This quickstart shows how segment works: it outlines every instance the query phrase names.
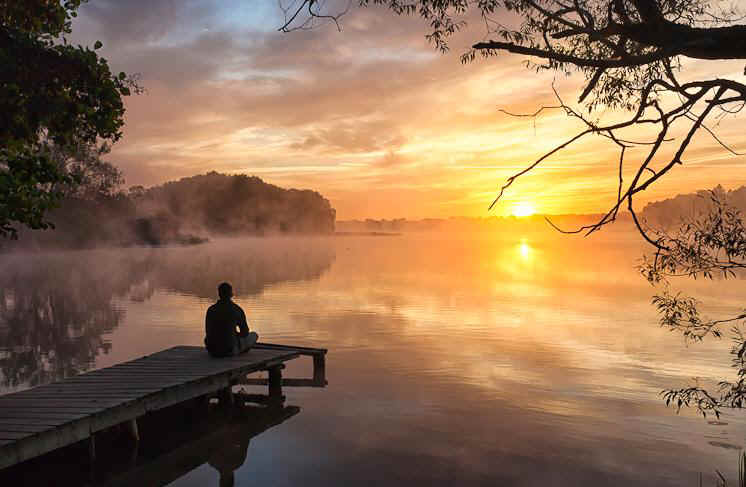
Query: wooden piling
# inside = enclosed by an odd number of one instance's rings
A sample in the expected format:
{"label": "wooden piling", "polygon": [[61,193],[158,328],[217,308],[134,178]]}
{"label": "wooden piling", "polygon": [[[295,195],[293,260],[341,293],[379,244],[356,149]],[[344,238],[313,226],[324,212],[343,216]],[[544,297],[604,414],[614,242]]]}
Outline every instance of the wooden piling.
{"label": "wooden piling", "polygon": [[97,435],[93,434],[89,437],[88,443],[89,457],[90,463],[92,466],[95,462],[96,458],[96,436]]}
{"label": "wooden piling", "polygon": [[276,400],[282,396],[282,371],[283,365],[278,365],[273,367],[268,370],[268,383],[269,395],[271,399]]}
{"label": "wooden piling", "polygon": [[139,430],[137,421],[136,417],[124,423],[125,425],[125,429],[128,436],[134,443],[138,443],[140,440]]}
{"label": "wooden piling", "polygon": [[323,386],[326,385],[325,366],[325,353],[320,353],[313,355],[313,380],[315,383]]}

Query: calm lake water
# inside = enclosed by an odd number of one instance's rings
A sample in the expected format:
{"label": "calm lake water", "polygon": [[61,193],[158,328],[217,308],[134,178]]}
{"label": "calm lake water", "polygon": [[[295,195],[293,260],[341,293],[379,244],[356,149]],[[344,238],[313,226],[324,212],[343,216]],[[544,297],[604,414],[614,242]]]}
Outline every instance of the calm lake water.
{"label": "calm lake water", "polygon": [[[328,348],[326,389],[285,389],[287,403],[299,407],[301,412],[248,441],[245,460],[235,471],[236,485],[663,485],[696,486],[701,471],[707,485],[713,485],[715,468],[733,478],[746,433],[746,413],[726,414],[719,422],[664,407],[659,394],[663,388],[687,385],[694,376],[706,381],[731,376],[728,339],[686,345],[680,335],[659,328],[650,299],[654,291],[634,270],[642,248],[637,236],[611,230],[589,239],[565,237],[554,233],[452,235],[440,233],[380,237],[278,238],[223,240],[195,247],[118,249],[0,256],[0,393],[12,392],[179,345],[202,343],[204,311],[214,299],[216,283],[230,280],[254,330],[266,341]],[[696,283],[695,289],[713,314],[740,311],[746,283],[735,279],[724,284]],[[218,485],[218,471],[206,462],[172,482],[177,486]],[[306,375],[311,367],[297,360],[286,369],[285,377]]]}

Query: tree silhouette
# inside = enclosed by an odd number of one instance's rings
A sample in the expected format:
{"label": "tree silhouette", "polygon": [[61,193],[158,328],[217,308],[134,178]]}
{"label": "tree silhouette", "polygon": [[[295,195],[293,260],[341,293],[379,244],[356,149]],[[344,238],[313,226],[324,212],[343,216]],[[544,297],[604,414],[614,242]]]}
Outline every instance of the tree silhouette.
{"label": "tree silhouette", "polygon": [[67,165],[59,162],[76,155],[81,148],[114,142],[120,138],[124,112],[122,97],[141,90],[135,80],[124,73],[112,74],[106,61],[95,52],[102,46],[98,41],[93,49],[68,44],[66,36],[71,33],[71,24],[78,8],[85,0],[50,1],[46,0],[0,0],[0,118],[0,237],[16,238],[18,225],[37,229],[50,227],[46,214],[59,203],[66,189],[80,182],[80,174],[67,170]]}

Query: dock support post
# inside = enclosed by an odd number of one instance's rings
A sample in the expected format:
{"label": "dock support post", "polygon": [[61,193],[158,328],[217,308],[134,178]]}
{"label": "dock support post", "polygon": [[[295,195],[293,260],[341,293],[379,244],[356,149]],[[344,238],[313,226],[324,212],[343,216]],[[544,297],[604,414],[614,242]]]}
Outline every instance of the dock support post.
{"label": "dock support post", "polygon": [[89,457],[91,465],[93,466],[95,462],[96,458],[96,437],[95,433],[91,433],[89,439]]}
{"label": "dock support post", "polygon": [[134,443],[139,443],[140,438],[139,433],[138,423],[136,417],[126,422],[125,427],[127,434]]}
{"label": "dock support post", "polygon": [[232,386],[230,386],[220,390],[219,398],[219,402],[221,406],[229,407],[234,405],[234,398],[232,390]]}
{"label": "dock support post", "polygon": [[313,380],[315,384],[319,385],[324,386],[326,382],[325,375],[325,354],[314,354],[313,357]]}
{"label": "dock support post", "polygon": [[283,365],[278,365],[268,369],[268,382],[269,396],[271,401],[276,402],[281,402],[282,394],[282,371]]}

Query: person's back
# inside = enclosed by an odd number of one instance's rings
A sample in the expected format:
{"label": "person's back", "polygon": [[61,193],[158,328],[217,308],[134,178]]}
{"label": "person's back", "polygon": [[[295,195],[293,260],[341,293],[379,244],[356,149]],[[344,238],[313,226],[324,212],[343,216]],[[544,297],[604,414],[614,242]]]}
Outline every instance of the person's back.
{"label": "person's back", "polygon": [[232,287],[227,283],[222,283],[218,288],[219,300],[208,308],[205,319],[205,344],[210,354],[216,357],[224,357],[234,355],[247,350],[259,339],[257,334],[249,331],[245,315],[241,307],[232,301]]}

